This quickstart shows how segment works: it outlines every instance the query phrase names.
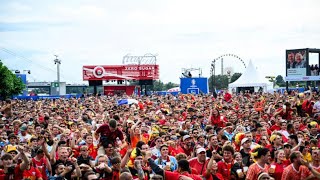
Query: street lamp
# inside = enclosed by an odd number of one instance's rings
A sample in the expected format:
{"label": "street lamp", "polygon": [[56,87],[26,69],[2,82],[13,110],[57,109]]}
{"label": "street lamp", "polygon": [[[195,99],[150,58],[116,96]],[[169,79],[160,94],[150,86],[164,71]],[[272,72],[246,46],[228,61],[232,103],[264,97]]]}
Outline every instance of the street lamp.
{"label": "street lamp", "polygon": [[59,86],[57,89],[58,95],[60,95],[60,70],[61,60],[58,59],[58,55],[53,55],[57,58],[53,60],[55,61],[54,62],[57,66],[57,82]]}

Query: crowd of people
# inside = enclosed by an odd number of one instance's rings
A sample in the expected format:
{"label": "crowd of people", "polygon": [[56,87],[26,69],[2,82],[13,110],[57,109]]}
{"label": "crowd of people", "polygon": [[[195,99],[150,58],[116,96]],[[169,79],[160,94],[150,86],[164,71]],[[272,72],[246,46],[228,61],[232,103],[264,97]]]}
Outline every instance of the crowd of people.
{"label": "crowd of people", "polygon": [[[75,179],[94,180],[98,179],[107,180],[129,180],[133,179],[148,180],[204,179],[211,180],[227,180],[231,179],[240,180],[264,180],[268,179],[283,180],[318,179],[320,175],[319,127],[320,111],[320,95],[316,92],[297,93],[293,91],[282,94],[276,93],[247,93],[231,94],[227,91],[220,93],[216,96],[210,95],[177,95],[138,97],[132,96],[114,97],[104,96],[84,96],[80,98],[61,99],[23,100],[8,100],[0,102],[1,121],[0,126],[0,146],[1,150],[0,173],[0,180],[50,180]],[[135,98],[140,103],[119,106],[116,101],[122,98]]]}

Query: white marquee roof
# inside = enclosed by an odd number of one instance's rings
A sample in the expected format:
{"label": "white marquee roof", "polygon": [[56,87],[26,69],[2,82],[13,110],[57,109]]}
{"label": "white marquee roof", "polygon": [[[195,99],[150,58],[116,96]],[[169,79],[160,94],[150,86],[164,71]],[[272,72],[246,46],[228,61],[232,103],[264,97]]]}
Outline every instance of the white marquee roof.
{"label": "white marquee roof", "polygon": [[264,77],[260,74],[254,66],[251,60],[250,60],[248,65],[244,73],[234,82],[230,84],[229,83],[229,88],[242,87],[265,87],[270,86],[271,82],[270,82]]}

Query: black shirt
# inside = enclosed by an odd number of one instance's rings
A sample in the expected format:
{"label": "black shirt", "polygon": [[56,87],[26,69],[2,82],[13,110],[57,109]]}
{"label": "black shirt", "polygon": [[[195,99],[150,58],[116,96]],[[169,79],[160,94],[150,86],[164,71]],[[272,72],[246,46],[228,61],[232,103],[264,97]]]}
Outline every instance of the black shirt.
{"label": "black shirt", "polygon": [[84,158],[84,157],[80,155],[77,159],[78,164],[81,165],[82,164],[86,164],[90,166],[90,161],[91,161],[95,160],[90,156],[87,156],[87,158]]}
{"label": "black shirt", "polygon": [[72,172],[75,170],[75,166],[73,165],[71,161],[67,160],[68,161],[63,161],[59,159],[52,165],[52,172],[55,173],[56,165],[62,163],[65,167],[70,166],[72,166],[72,170],[68,173],[65,175],[65,178],[69,180],[70,179],[71,179]]}

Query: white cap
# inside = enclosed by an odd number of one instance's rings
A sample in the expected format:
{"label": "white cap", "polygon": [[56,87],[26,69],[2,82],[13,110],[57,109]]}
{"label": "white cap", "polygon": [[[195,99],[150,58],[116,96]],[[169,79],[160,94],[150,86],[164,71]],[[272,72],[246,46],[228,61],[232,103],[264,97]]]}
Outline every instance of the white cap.
{"label": "white cap", "polygon": [[183,136],[183,141],[184,141],[189,138],[191,138],[191,136],[190,135],[187,135]]}
{"label": "white cap", "polygon": [[243,138],[241,142],[241,145],[243,145],[246,141],[250,140],[247,138]]}
{"label": "white cap", "polygon": [[196,152],[196,154],[198,154],[202,152],[206,152],[206,148],[205,150],[202,146],[201,148],[198,148]]}

